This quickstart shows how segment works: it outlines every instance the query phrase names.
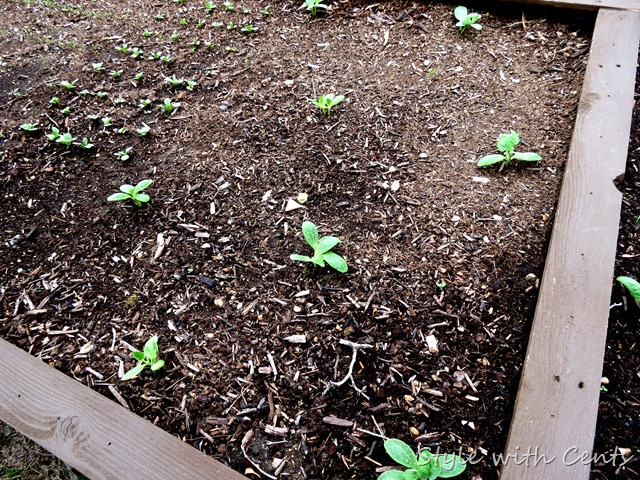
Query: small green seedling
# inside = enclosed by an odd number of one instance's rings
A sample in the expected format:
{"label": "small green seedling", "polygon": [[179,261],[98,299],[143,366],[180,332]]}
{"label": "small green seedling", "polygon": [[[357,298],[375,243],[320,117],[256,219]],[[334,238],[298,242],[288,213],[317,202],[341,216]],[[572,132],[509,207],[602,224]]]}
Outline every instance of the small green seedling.
{"label": "small green seedling", "polygon": [[118,78],[122,75],[123,71],[122,69],[120,70],[113,70],[110,72],[110,76],[113,78]]}
{"label": "small green seedling", "polygon": [[61,137],[59,129],[56,127],[52,127],[51,132],[50,134],[46,134],[47,138],[51,141],[56,141],[56,140]]}
{"label": "small green seedling", "polygon": [[260,12],[261,14],[266,15],[271,15],[271,12],[269,10],[270,6],[265,6]]}
{"label": "small green seedling", "polygon": [[147,366],[150,367],[151,371],[156,371],[164,367],[164,360],[159,359],[158,336],[154,336],[147,341],[144,346],[143,351],[135,351],[131,353],[132,357],[139,362],[137,366],[126,372],[121,379],[123,382],[134,378],[140,375]]}
{"label": "small green seedling", "polygon": [[105,68],[102,62],[97,62],[99,63],[93,63],[92,66],[95,71],[104,71],[105,69]]}
{"label": "small green seedling", "polygon": [[158,14],[154,16],[154,19],[160,21],[164,20],[165,18],[165,14]]}
{"label": "small green seedling", "polygon": [[640,283],[632,278],[625,276],[620,276],[615,279],[623,285],[637,302],[640,302]]}
{"label": "small green seedling", "polygon": [[24,130],[29,132],[33,132],[38,130],[38,122],[34,122],[36,123],[28,123],[20,125],[19,129]]}
{"label": "small green seedling", "polygon": [[64,80],[59,82],[59,85],[67,90],[72,90],[76,88],[76,82],[79,80],[77,79],[72,82],[64,81]]}
{"label": "small green seedling", "polygon": [[322,3],[321,4],[322,0],[305,0],[304,6],[305,6],[307,11],[310,11],[311,15],[315,17],[318,13],[318,9],[324,10],[328,10],[328,5]]}
{"label": "small green seedling", "polygon": [[215,28],[221,28],[224,24],[222,22],[214,21],[213,23],[212,21],[212,26]]}
{"label": "small green seedling", "polygon": [[444,281],[440,281],[436,283],[436,285],[441,291],[445,289],[446,285],[446,282]]}
{"label": "small green seedling", "polygon": [[139,108],[143,109],[150,105],[151,104],[151,100],[149,99],[140,99],[139,102]]}
{"label": "small green seedling", "polygon": [[236,28],[236,25],[231,21],[230,21],[227,26],[228,31],[229,30],[232,30]]}
{"label": "small green seedling", "polygon": [[161,58],[162,56],[162,52],[152,52],[148,58],[151,60],[157,60]]}
{"label": "small green seedling", "polygon": [[131,52],[131,57],[134,58],[139,58],[143,56],[143,51],[137,47],[134,47]]}
{"label": "small green seedling", "polygon": [[78,95],[85,96],[86,96],[90,94],[91,93],[88,89],[84,89],[78,93],[80,94]]}
{"label": "small green seedling", "polygon": [[137,134],[141,137],[145,137],[149,132],[150,131],[150,127],[145,123],[143,121],[143,124],[144,126],[138,129],[136,129]]}
{"label": "small green seedling", "polygon": [[197,85],[197,82],[192,80],[187,80],[187,85],[186,89],[192,92]]}
{"label": "small green seedling", "polygon": [[147,188],[154,182],[148,179],[140,181],[136,186],[126,184],[120,186],[120,191],[111,195],[107,198],[107,201],[124,201],[129,200],[133,201],[136,206],[141,207],[142,203],[146,203],[150,201],[150,196],[142,191]]}
{"label": "small green seedling", "polygon": [[138,81],[142,80],[144,76],[144,72],[137,72],[135,76],[134,75],[134,80]]}
{"label": "small green seedling", "polygon": [[241,31],[245,33],[251,33],[255,31],[256,30],[252,25],[248,25],[242,28],[241,27]]}
{"label": "small green seedling", "polygon": [[230,1],[227,1],[223,2],[223,5],[227,11],[234,11],[235,7],[234,3]]}
{"label": "small green seedling", "polygon": [[60,143],[67,146],[71,146],[71,144],[77,139],[68,132],[56,138],[55,142]]}
{"label": "small green seedling", "polygon": [[176,32],[175,32],[169,37],[173,40],[179,40],[180,38],[180,34],[179,34]]}
{"label": "small green seedling", "polygon": [[147,38],[152,36],[153,32],[149,30],[144,30],[142,34],[143,37]]}
{"label": "small green seedling", "polygon": [[106,127],[112,126],[112,121],[110,117],[103,117],[102,120],[103,126]]}
{"label": "small green seedling", "polygon": [[169,98],[165,98],[163,104],[159,105],[160,110],[165,114],[173,114],[178,107],[180,106],[180,102],[174,102],[170,99]]}
{"label": "small green seedling", "polygon": [[130,158],[130,154],[132,150],[133,147],[128,147],[123,151],[119,151],[114,154],[116,156],[122,161],[126,161]]}
{"label": "small green seedling", "polygon": [[457,455],[451,454],[434,455],[426,449],[421,450],[417,457],[411,447],[404,442],[398,439],[389,439],[384,442],[384,447],[388,455],[395,461],[408,469],[404,471],[396,470],[390,470],[386,471],[379,476],[377,480],[434,480],[438,478],[450,478],[461,474],[466,468],[466,462]]}
{"label": "small green seedling", "polygon": [[165,77],[165,81],[166,83],[170,83],[172,87],[177,87],[181,86],[184,82],[184,79],[178,79],[174,73],[171,77]]}
{"label": "small green seedling", "polygon": [[63,115],[69,115],[71,112],[70,108],[71,107],[67,106],[59,112]]}
{"label": "small green seedling", "polygon": [[117,47],[114,48],[124,54],[130,53],[129,52],[129,48],[127,44],[122,44],[121,46]]}
{"label": "small green seedling", "polygon": [[108,95],[108,93],[103,91],[100,91],[96,93],[96,95],[97,97],[102,99],[107,97]]}
{"label": "small green seedling", "polygon": [[59,97],[55,96],[51,98],[49,102],[52,105],[59,105],[60,101]]}
{"label": "small green seedling", "polygon": [[188,20],[186,18],[183,18],[180,20],[180,24],[184,26],[188,26]]}
{"label": "small green seedling", "polygon": [[516,152],[515,148],[520,142],[520,138],[517,132],[513,130],[508,134],[500,134],[500,135],[497,141],[497,149],[504,154],[494,154],[483,157],[479,160],[477,165],[480,167],[492,165],[498,163],[502,163],[500,170],[506,166],[513,159],[523,161],[540,161],[541,157],[537,154],[530,152]]}
{"label": "small green seedling", "polygon": [[160,60],[165,63],[169,63],[171,60],[171,58],[169,54],[166,55],[161,57],[160,56]]}
{"label": "small green seedling", "polygon": [[321,96],[316,100],[309,100],[311,103],[320,109],[325,117],[330,117],[330,113],[332,108],[343,101],[345,97],[342,95],[329,94]]}
{"label": "small green seedling", "polygon": [[208,1],[204,3],[204,6],[207,11],[210,12],[216,9],[217,8],[215,4],[212,2]]}
{"label": "small green seedling", "polygon": [[343,257],[335,253],[330,251],[334,247],[342,241],[336,237],[330,236],[326,236],[319,238],[317,227],[311,221],[305,221],[302,225],[302,230],[304,238],[314,251],[314,256],[312,257],[294,254],[290,255],[290,259],[295,261],[310,262],[321,267],[325,267],[325,262],[338,271],[342,273],[347,272],[348,268],[347,264]]}
{"label": "small green seedling", "polygon": [[90,144],[88,138],[84,137],[86,138],[83,138],[82,142],[74,142],[74,144],[82,149],[86,149],[84,150],[90,149],[95,145],[91,143]]}
{"label": "small green seedling", "polygon": [[455,26],[459,27],[461,33],[464,33],[469,26],[477,30],[481,30],[483,25],[476,23],[481,17],[481,15],[476,13],[470,14],[467,8],[463,6],[458,6],[454,11],[454,15],[458,22]]}

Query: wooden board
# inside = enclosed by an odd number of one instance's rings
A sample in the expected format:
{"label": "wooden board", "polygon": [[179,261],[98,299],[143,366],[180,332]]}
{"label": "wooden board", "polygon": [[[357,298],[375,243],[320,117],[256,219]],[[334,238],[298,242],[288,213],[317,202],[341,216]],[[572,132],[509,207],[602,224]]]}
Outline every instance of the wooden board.
{"label": "wooden board", "polygon": [[103,396],[52,368],[0,338],[0,418],[85,475],[93,480],[110,479],[178,479],[247,480],[244,476],[223,465]]}
{"label": "wooden board", "polygon": [[[629,139],[640,29],[640,12],[602,9],[598,15],[576,121],[543,278],[504,459],[509,462],[502,468],[500,480],[588,480],[595,431],[603,363],[622,196],[612,180],[624,173]],[[582,463],[581,455],[588,459]]]}
{"label": "wooden board", "polygon": [[640,0],[501,0],[504,1],[532,4],[543,6],[568,8],[590,10],[597,10],[600,8],[608,8],[621,9],[636,10],[640,11]]}

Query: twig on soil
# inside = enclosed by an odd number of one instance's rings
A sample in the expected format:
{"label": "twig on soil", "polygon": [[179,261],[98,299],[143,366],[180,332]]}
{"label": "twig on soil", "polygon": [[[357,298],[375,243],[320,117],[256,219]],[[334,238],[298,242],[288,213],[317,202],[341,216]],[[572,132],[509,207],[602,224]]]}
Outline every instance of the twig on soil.
{"label": "twig on soil", "polygon": [[340,338],[339,343],[353,349],[352,357],[348,373],[343,379],[338,382],[330,381],[327,382],[323,395],[327,393],[332,386],[340,386],[347,382],[350,378],[353,387],[356,392],[362,395],[365,399],[369,400],[369,397],[364,392],[364,387],[362,390],[356,386],[353,376],[353,370],[357,357],[357,351],[373,348],[373,345],[367,344],[362,344],[354,343]]}

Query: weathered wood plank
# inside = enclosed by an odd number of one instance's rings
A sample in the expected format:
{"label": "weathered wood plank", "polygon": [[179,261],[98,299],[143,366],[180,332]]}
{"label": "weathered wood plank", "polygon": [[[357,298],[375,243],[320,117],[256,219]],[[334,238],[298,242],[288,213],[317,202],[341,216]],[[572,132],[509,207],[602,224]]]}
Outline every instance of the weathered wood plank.
{"label": "weathered wood plank", "polygon": [[532,4],[543,6],[568,8],[588,10],[597,10],[600,8],[625,9],[632,10],[640,10],[640,0],[501,0],[505,1]]}
{"label": "weathered wood plank", "polygon": [[247,480],[244,476],[223,465],[122,407],[8,343],[0,338],[0,419],[30,438],[93,480],[110,479],[208,479]]}
{"label": "weathered wood plank", "polygon": [[505,455],[508,462],[502,469],[500,480],[586,480],[589,476],[589,461],[582,462],[581,455],[590,458],[594,438],[605,344],[622,196],[612,180],[624,173],[629,139],[640,28],[640,12],[602,9],[598,15],[553,230]]}

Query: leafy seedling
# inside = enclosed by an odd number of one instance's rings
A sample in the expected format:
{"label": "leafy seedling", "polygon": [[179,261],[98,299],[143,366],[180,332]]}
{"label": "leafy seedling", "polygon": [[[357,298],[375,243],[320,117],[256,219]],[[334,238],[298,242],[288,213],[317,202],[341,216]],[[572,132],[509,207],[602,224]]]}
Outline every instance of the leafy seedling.
{"label": "leafy seedling", "polygon": [[144,76],[144,72],[139,72],[134,76],[134,80],[138,81],[142,80]]}
{"label": "leafy seedling", "polygon": [[123,382],[134,378],[140,375],[147,366],[150,367],[151,371],[156,371],[164,367],[164,360],[159,359],[158,336],[154,336],[147,341],[144,346],[143,351],[135,351],[131,353],[132,357],[139,362],[137,366],[126,372],[121,379]]}
{"label": "leafy seedling", "polygon": [[481,14],[474,13],[470,14],[467,8],[463,6],[458,6],[454,11],[454,15],[458,22],[456,25],[460,30],[461,33],[464,33],[469,26],[477,30],[481,30],[483,26],[476,22],[481,18]]}
{"label": "leafy seedling", "polygon": [[60,132],[58,128],[56,127],[52,127],[51,132],[50,134],[46,134],[47,138],[51,141],[55,141],[61,137]]}
{"label": "leafy seedling", "polygon": [[60,101],[59,97],[55,96],[51,98],[49,102],[52,105],[59,105]]}
{"label": "leafy seedling", "polygon": [[150,127],[147,124],[143,123],[144,126],[138,129],[136,129],[137,134],[141,137],[142,137],[146,136],[149,132],[150,131]]}
{"label": "leafy seedling", "polygon": [[625,276],[620,276],[615,279],[624,286],[629,292],[636,301],[636,302],[640,302],[640,283],[632,278]]}
{"label": "leafy seedling", "polygon": [[108,93],[103,91],[100,91],[96,93],[96,95],[97,97],[102,99],[107,97],[108,95]]}
{"label": "leafy seedling", "polygon": [[248,25],[242,28],[241,27],[241,31],[245,33],[251,33],[255,31],[256,30],[252,25]]}
{"label": "leafy seedling", "polygon": [[104,71],[105,69],[105,68],[102,62],[97,62],[99,63],[93,63],[92,66],[95,71]]}
{"label": "leafy seedling", "polygon": [[217,8],[215,4],[212,2],[208,1],[204,3],[204,6],[208,13],[216,9]]}
{"label": "leafy seedling", "polygon": [[342,241],[336,237],[330,236],[326,236],[319,238],[317,227],[311,221],[305,221],[302,225],[302,230],[304,238],[314,251],[314,256],[312,257],[294,254],[290,255],[290,259],[295,261],[310,262],[321,267],[325,267],[325,262],[338,271],[342,273],[347,272],[348,268],[346,261],[339,255],[330,250]]}
{"label": "leafy seedling", "polygon": [[131,52],[131,57],[134,58],[139,58],[143,56],[143,51],[137,47],[134,47]]}
{"label": "leafy seedling", "polygon": [[466,463],[458,455],[450,454],[434,455],[426,449],[422,450],[417,457],[411,447],[404,442],[398,439],[389,439],[384,442],[384,447],[388,455],[395,461],[408,469],[404,471],[398,470],[390,470],[386,471],[379,476],[377,480],[434,480],[438,478],[450,478],[461,474],[466,468]]}
{"label": "leafy seedling", "polygon": [[139,108],[143,109],[147,107],[147,106],[151,104],[151,100],[149,99],[140,99],[139,102]]}
{"label": "leafy seedling", "polygon": [[504,154],[494,154],[483,157],[479,160],[477,165],[480,167],[492,165],[498,163],[502,163],[500,170],[502,170],[513,159],[521,161],[540,161],[541,157],[537,154],[530,152],[516,152],[515,148],[520,142],[520,138],[517,132],[513,130],[508,134],[500,134],[497,143],[497,149]]}
{"label": "leafy seedling", "polygon": [[33,132],[38,130],[38,122],[34,122],[36,123],[27,123],[20,125],[19,129],[24,130],[29,132]]}
{"label": "leafy seedling", "polygon": [[330,113],[332,108],[343,101],[345,97],[342,95],[329,94],[321,96],[316,100],[309,100],[311,103],[320,109],[325,117],[330,117]]}
{"label": "leafy seedling", "polygon": [[171,77],[165,77],[165,81],[166,83],[170,83],[172,87],[177,87],[181,86],[184,82],[184,79],[178,79],[174,73]]}
{"label": "leafy seedling", "polygon": [[76,88],[76,82],[79,80],[77,79],[72,82],[64,81],[64,80],[59,82],[59,86],[60,86],[67,90],[72,90]]}
{"label": "leafy seedling", "polygon": [[142,34],[143,37],[147,38],[152,36],[153,32],[149,30],[144,30]]}
{"label": "leafy seedling", "polygon": [[102,121],[104,127],[112,126],[112,121],[110,117],[104,117],[103,116]]}
{"label": "leafy seedling", "polygon": [[110,76],[113,78],[118,78],[122,75],[123,71],[124,70],[113,70],[110,72]]}
{"label": "leafy seedling", "polygon": [[71,112],[70,107],[68,106],[66,107],[59,112],[63,115],[69,115]]}
{"label": "leafy seedling", "polygon": [[305,2],[303,6],[307,8],[305,9],[310,12],[312,16],[316,17],[318,13],[318,9],[322,10],[326,10],[328,9],[328,5],[322,3],[322,0],[305,0]]}
{"label": "leafy seedling", "polygon": [[173,114],[178,107],[180,106],[180,102],[174,102],[170,99],[169,98],[165,98],[163,104],[159,105],[160,110],[165,114]]}
{"label": "leafy seedling", "polygon": [[59,136],[55,141],[55,142],[60,143],[64,145],[69,146],[77,139],[68,132],[64,134]]}
{"label": "leafy seedling", "polygon": [[130,154],[132,150],[133,147],[128,147],[123,151],[119,151],[114,154],[116,156],[122,161],[126,161],[130,158]]}
{"label": "leafy seedling", "polygon": [[192,92],[197,85],[197,82],[192,80],[187,80],[187,85],[186,89]]}
{"label": "leafy seedling", "polygon": [[111,195],[107,198],[107,201],[124,201],[129,200],[133,201],[136,206],[141,207],[142,203],[146,203],[150,201],[150,196],[142,191],[147,188],[154,182],[148,179],[140,181],[136,186],[126,184],[120,186],[120,191]]}
{"label": "leafy seedling", "polygon": [[235,10],[235,6],[233,2],[229,1],[225,1],[224,3],[223,1],[223,5],[227,11],[233,11]]}
{"label": "leafy seedling", "polygon": [[86,149],[84,150],[90,149],[95,145],[91,143],[90,144],[88,138],[84,137],[86,138],[83,138],[82,142],[74,142],[74,144],[82,149]]}

